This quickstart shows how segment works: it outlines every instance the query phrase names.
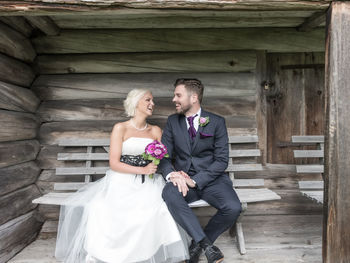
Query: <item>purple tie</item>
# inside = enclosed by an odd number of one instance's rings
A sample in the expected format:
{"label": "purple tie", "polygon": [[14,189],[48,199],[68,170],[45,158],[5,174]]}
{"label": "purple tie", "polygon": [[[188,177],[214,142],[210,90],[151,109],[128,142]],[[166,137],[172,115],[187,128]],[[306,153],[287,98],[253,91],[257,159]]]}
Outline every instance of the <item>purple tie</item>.
{"label": "purple tie", "polygon": [[192,139],[193,140],[196,136],[196,128],[195,130],[193,122],[194,118],[199,114],[196,114],[196,115],[188,117],[187,118],[189,125],[190,126],[188,130],[189,134]]}

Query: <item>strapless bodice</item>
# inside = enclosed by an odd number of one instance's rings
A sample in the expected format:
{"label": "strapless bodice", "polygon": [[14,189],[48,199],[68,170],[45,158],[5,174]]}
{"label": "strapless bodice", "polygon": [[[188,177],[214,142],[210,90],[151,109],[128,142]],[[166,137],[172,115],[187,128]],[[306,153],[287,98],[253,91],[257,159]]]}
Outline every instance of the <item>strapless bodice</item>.
{"label": "strapless bodice", "polygon": [[148,144],[152,142],[153,140],[152,138],[132,137],[129,138],[123,142],[122,149],[122,155],[139,155],[145,152],[145,148]]}

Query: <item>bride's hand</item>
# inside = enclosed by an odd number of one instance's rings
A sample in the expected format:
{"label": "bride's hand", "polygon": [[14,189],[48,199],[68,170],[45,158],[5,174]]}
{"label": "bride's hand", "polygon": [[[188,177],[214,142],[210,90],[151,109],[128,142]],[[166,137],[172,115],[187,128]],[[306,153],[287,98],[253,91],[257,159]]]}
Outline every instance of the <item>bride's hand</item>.
{"label": "bride's hand", "polygon": [[157,170],[157,165],[156,165],[152,162],[147,165],[148,166],[143,167],[143,174],[147,175],[154,174]]}

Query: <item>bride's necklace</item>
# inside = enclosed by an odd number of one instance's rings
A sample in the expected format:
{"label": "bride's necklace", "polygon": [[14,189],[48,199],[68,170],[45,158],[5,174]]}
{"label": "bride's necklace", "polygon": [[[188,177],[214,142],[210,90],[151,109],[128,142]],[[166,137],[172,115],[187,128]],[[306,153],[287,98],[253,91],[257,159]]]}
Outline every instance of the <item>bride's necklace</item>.
{"label": "bride's necklace", "polygon": [[142,128],[137,128],[132,119],[130,119],[130,122],[131,124],[136,130],[141,131],[145,130],[148,126],[148,123],[146,123],[146,125]]}

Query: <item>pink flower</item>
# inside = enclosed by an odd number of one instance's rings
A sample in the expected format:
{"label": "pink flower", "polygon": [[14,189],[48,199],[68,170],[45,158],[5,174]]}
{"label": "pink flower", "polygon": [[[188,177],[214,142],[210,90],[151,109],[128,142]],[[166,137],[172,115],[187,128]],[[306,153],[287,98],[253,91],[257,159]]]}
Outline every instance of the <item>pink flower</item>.
{"label": "pink flower", "polygon": [[200,123],[203,124],[207,121],[206,118],[202,117],[200,117]]}
{"label": "pink flower", "polygon": [[156,156],[160,156],[162,154],[162,150],[158,148],[158,149],[155,150],[154,153]]}
{"label": "pink flower", "polygon": [[149,144],[146,149],[146,152],[149,154],[153,154],[156,148],[154,144]]}

